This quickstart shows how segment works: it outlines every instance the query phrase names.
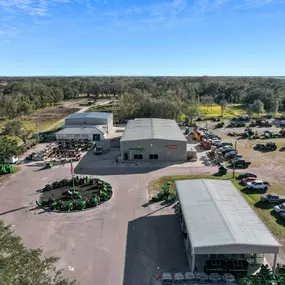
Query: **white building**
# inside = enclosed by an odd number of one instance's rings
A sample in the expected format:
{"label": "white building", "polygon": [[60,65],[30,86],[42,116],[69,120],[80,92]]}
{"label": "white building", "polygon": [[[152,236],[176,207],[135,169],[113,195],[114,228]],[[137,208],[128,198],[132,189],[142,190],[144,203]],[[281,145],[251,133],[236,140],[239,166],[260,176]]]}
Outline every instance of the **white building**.
{"label": "white building", "polygon": [[86,113],[75,113],[71,115],[65,119],[65,123],[62,130],[56,133],[56,139],[88,139],[94,141],[100,141],[104,140],[106,134],[112,131],[113,125],[113,113],[95,112],[88,112]]}

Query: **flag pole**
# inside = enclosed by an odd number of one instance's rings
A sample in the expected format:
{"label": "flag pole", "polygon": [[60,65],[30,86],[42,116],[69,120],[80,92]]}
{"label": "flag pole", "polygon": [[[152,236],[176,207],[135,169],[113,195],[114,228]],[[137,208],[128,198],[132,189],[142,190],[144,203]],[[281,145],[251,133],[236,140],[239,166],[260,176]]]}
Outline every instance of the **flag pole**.
{"label": "flag pole", "polygon": [[74,170],[72,162],[72,157],[71,159],[71,173],[72,177],[73,191],[75,191],[75,187],[74,174]]}

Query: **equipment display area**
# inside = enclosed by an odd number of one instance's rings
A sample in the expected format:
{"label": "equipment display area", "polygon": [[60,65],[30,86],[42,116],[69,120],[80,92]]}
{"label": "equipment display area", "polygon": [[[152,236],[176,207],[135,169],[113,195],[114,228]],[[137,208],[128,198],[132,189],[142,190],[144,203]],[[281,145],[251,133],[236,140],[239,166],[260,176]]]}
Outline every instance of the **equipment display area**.
{"label": "equipment display area", "polygon": [[58,212],[67,212],[82,211],[86,209],[95,207],[104,202],[108,200],[112,197],[113,190],[111,185],[107,182],[99,179],[86,176],[84,177],[79,177],[77,176],[72,179],[67,179],[57,180],[49,184],[46,184],[39,197],[37,203],[45,209]]}
{"label": "equipment display area", "polygon": [[204,256],[203,270],[208,273],[218,273],[247,274],[248,264],[248,258],[253,254],[274,254],[274,258],[273,271],[275,272],[276,263],[280,245],[265,225],[248,204],[241,194],[230,181],[207,179],[197,179],[193,180],[176,181],[177,194],[180,205],[179,215],[185,243],[188,259],[193,273],[198,258]]}
{"label": "equipment display area", "polygon": [[123,135],[120,141],[121,156],[122,160],[129,161],[186,161],[187,155],[187,141],[185,137],[177,124],[174,120],[147,118],[140,118],[138,119],[130,120],[128,122]]}

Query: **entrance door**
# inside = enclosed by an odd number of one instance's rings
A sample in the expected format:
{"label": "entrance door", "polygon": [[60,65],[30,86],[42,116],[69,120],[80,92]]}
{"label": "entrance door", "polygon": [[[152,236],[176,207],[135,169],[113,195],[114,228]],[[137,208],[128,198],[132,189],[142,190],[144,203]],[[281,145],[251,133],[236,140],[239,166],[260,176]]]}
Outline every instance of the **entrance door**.
{"label": "entrance door", "polygon": [[129,156],[128,152],[124,152],[123,155],[123,160],[129,160]]}
{"label": "entrance door", "polygon": [[96,141],[100,140],[100,134],[93,134],[93,140]]}

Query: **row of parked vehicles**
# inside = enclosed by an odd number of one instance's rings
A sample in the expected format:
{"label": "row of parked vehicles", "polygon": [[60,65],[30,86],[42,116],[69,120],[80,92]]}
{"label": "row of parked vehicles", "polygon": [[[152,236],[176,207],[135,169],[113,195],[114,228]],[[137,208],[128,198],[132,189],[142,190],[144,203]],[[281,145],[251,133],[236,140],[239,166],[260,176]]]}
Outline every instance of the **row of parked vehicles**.
{"label": "row of parked vehicles", "polygon": [[237,168],[247,168],[252,163],[248,161],[247,161],[243,158],[241,154],[239,154],[237,150],[234,148],[232,143],[224,142],[219,139],[211,139],[211,144],[217,149],[214,149],[214,152],[216,152],[220,154],[223,158],[225,160],[229,161],[231,165]]}
{"label": "row of parked vehicles", "polygon": [[162,284],[168,285],[175,284],[199,284],[211,283],[214,284],[220,283],[229,284],[235,284],[235,278],[232,274],[228,273],[223,274],[213,273],[209,274],[209,275],[204,272],[198,272],[194,273],[190,272],[186,272],[185,274],[181,273],[176,273],[172,275],[171,273],[163,273],[161,277]]}
{"label": "row of parked vehicles", "polygon": [[[258,180],[256,174],[251,172],[246,172],[238,175],[237,180],[240,180],[240,185],[242,185],[249,189],[253,189],[258,190],[261,192],[266,192],[270,186],[270,183],[266,181]],[[268,193],[267,195],[269,195]]]}

